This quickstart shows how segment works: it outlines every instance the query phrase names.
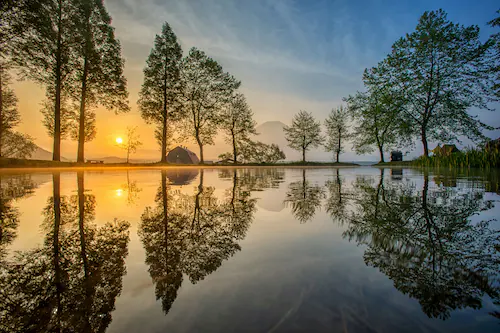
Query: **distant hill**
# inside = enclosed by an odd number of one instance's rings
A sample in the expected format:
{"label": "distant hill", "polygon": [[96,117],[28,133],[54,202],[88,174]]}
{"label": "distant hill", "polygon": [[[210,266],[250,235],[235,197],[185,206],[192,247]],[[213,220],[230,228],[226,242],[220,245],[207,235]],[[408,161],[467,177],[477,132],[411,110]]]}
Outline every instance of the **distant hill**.
{"label": "distant hill", "polygon": [[252,139],[268,144],[277,144],[284,152],[286,156],[286,160],[298,160],[301,154],[288,147],[288,143],[285,138],[285,134],[283,129],[286,125],[280,121],[269,121],[263,123],[256,127],[256,130],[259,134]]}
{"label": "distant hill", "polygon": [[[87,159],[94,160],[100,160],[105,161],[103,162],[107,164],[112,163],[126,163],[126,158],[119,157],[115,156],[107,156],[105,157],[90,157]],[[158,162],[158,160],[156,159],[130,159],[129,162],[132,163],[147,163]]]}
{"label": "distant hill", "polygon": [[[31,156],[27,159],[38,160],[52,160],[53,156],[53,153],[38,146],[37,146],[35,150]],[[61,161],[69,162],[68,161],[70,160],[66,158],[62,156],[61,156]]]}

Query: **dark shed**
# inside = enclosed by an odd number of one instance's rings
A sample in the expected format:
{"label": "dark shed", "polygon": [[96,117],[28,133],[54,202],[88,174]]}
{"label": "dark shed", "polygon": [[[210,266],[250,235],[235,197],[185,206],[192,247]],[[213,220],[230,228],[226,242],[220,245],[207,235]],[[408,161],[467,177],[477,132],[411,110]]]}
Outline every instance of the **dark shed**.
{"label": "dark shed", "polygon": [[167,154],[167,161],[168,163],[179,164],[198,164],[199,160],[196,154],[188,149],[187,147],[179,146],[178,146],[173,149]]}
{"label": "dark shed", "polygon": [[399,161],[403,161],[403,153],[400,151],[392,151],[391,154],[391,160],[392,162]]}

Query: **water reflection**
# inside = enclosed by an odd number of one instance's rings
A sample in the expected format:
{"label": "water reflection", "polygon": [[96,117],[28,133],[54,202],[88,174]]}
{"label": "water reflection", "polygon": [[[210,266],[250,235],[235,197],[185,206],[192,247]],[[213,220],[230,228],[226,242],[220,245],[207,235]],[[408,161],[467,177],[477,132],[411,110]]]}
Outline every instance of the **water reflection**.
{"label": "water reflection", "polygon": [[290,183],[286,194],[285,205],[290,205],[294,216],[300,223],[305,223],[309,221],[314,217],[316,210],[320,208],[322,204],[322,200],[325,196],[325,192],[324,188],[317,184],[310,183],[306,177],[306,169],[302,169],[302,180]]}
{"label": "water reflection", "polygon": [[430,187],[428,174],[423,175],[423,183],[420,187],[414,182],[385,182],[382,172],[379,182],[374,182],[372,178],[358,178],[353,187],[355,200],[355,208],[349,218],[348,228],[344,233],[344,237],[366,246],[364,258],[366,264],[377,268],[391,279],[398,290],[418,300],[424,312],[430,317],[449,318],[451,310],[467,308],[480,309],[485,294],[498,303],[499,297],[498,273],[500,269],[499,236],[498,231],[492,230],[489,226],[490,221],[472,223],[470,219],[473,215],[492,208],[492,201],[484,199],[484,191],[469,189],[462,191],[447,187],[441,188]]}
{"label": "water reflection", "polygon": [[6,255],[6,248],[16,238],[19,221],[20,211],[12,205],[14,200],[27,196],[33,193],[36,186],[29,175],[12,175],[6,176],[2,175],[0,178],[0,264]]}
{"label": "water reflection", "polygon": [[[126,326],[150,320],[155,331],[218,331],[244,324],[258,331],[314,328],[377,331],[399,330],[410,321],[416,330],[452,330],[462,321],[488,329],[494,321],[487,313],[500,317],[494,305],[500,302],[500,236],[489,219],[494,217],[494,201],[498,187],[496,174],[484,175],[421,172],[413,170],[366,169],[290,170],[270,168],[226,169],[215,170],[179,169],[94,173],[0,175],[0,332],[71,331],[79,332],[134,331]],[[125,258],[131,270],[122,294],[122,280],[126,273]],[[267,206],[286,205],[289,209],[261,209],[263,200]],[[39,184],[42,177],[51,177],[52,186]],[[37,220],[31,205],[44,208],[37,211],[43,217]],[[32,223],[42,230],[40,234],[30,233]],[[129,228],[139,233],[129,243]],[[137,224],[112,219],[118,215]],[[301,223],[307,224],[287,223],[291,216]],[[196,325],[189,324],[190,318],[196,318]],[[115,200],[119,192],[124,200]],[[431,320],[426,317],[451,320]]]}
{"label": "water reflection", "polygon": [[328,194],[327,200],[325,205],[327,213],[331,216],[332,219],[337,220],[341,225],[346,220],[347,206],[348,201],[346,197],[346,194],[343,190],[343,180],[340,174],[340,170],[336,168],[334,179],[328,180],[325,184]]}
{"label": "water reflection", "polygon": [[16,332],[69,331],[80,332],[103,332],[111,321],[111,313],[114,309],[115,299],[120,294],[125,270],[124,260],[127,254],[128,234],[128,222],[115,220],[100,227],[93,223],[96,203],[94,195],[84,192],[84,173],[77,174],[77,195],[67,196],[61,195],[60,186],[60,173],[53,173],[53,191],[43,212],[42,230],[45,236],[43,245],[30,250],[15,252],[11,259],[1,265],[0,284],[2,299],[0,306],[1,321],[0,325],[1,331]]}
{"label": "water reflection", "polygon": [[[155,201],[156,207],[147,207],[141,217],[140,234],[146,253],[146,262],[149,266],[149,272],[155,286],[156,299],[161,299],[163,311],[168,313],[177,295],[178,290],[183,282],[183,274],[186,274],[192,283],[198,282],[221,266],[222,262],[241,249],[238,242],[244,238],[247,230],[253,219],[253,214],[255,210],[255,199],[250,199],[250,192],[245,188],[247,184],[238,177],[236,169],[232,171],[232,187],[225,192],[224,198],[219,199],[214,195],[215,187],[204,187],[204,171],[201,170],[198,185],[192,194],[187,194],[178,190],[170,183],[164,170],[161,174],[161,181]],[[177,175],[178,180],[185,178]]]}

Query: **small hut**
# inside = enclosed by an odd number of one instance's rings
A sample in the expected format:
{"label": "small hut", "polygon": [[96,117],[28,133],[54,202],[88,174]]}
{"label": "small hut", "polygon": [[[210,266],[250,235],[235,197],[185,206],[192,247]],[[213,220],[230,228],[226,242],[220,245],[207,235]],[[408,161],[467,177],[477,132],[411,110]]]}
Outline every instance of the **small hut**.
{"label": "small hut", "polygon": [[400,151],[392,151],[391,154],[391,160],[392,162],[403,161],[403,153]]}
{"label": "small hut", "polygon": [[167,157],[167,161],[168,163],[179,164],[198,164],[199,160],[196,154],[188,149],[187,147],[183,146],[178,146],[168,152]]}

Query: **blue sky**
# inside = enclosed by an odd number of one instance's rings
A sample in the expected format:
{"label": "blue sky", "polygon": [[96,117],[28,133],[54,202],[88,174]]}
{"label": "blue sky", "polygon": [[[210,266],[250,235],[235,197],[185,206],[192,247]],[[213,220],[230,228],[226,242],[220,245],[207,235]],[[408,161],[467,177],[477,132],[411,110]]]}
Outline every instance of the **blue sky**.
{"label": "blue sky", "polygon": [[[200,48],[222,64],[225,69],[242,81],[242,88],[254,112],[258,123],[274,120],[289,123],[293,115],[302,109],[311,112],[319,119],[324,119],[332,108],[342,103],[342,97],[362,89],[361,75],[364,69],[375,65],[385,57],[394,41],[408,32],[413,31],[423,11],[444,8],[450,20],[466,25],[477,24],[482,30],[482,38],[486,39],[493,31],[485,23],[495,17],[495,11],[500,8],[500,2],[491,0],[447,1],[331,0],[307,1],[273,0],[104,0],[113,20],[117,37],[121,40],[126,61],[126,74],[128,78],[132,111],[127,117],[132,124],[140,121],[136,106],[137,96],[142,80],[142,69],[152,46],[155,34],[160,33],[163,22],[167,21],[172,27],[180,40],[185,54],[193,46]],[[480,112],[480,118],[495,126],[500,126],[499,113]],[[143,133],[146,142],[154,142],[151,130]],[[500,136],[499,132],[490,134]]]}

